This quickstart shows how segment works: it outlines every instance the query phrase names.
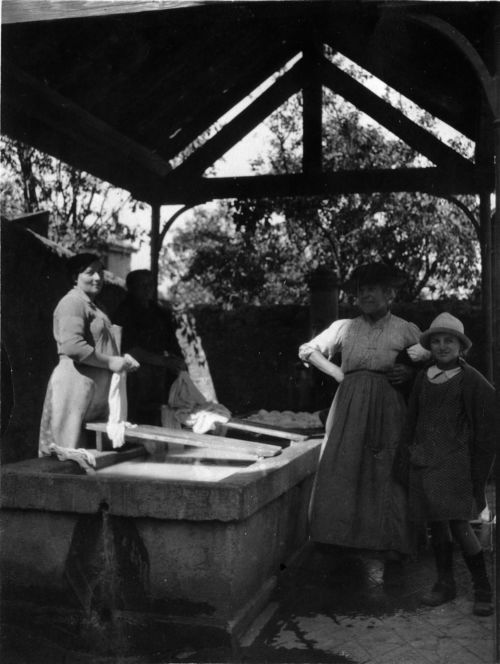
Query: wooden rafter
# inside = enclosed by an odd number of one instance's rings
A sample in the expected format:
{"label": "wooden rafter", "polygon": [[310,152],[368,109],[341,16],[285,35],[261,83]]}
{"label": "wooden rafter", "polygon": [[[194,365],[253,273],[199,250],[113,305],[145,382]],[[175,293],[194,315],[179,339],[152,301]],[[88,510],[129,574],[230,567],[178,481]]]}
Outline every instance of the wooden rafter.
{"label": "wooden rafter", "polygon": [[273,111],[299,90],[302,84],[305,70],[302,58],[269,88],[215,135],[199,148],[168,176],[167,181],[174,181],[178,178],[192,177],[201,175],[204,171],[266,118]]}
{"label": "wooden rafter", "polygon": [[463,157],[432,134],[411,120],[399,110],[395,108],[325,58],[322,63],[322,74],[324,83],[335,93],[339,94],[369,116],[394,134],[414,149],[425,156],[437,166],[443,166],[449,169],[470,171],[472,163]]}
{"label": "wooden rafter", "polygon": [[205,132],[221,117],[253,92],[272,75],[277,72],[293,58],[297,51],[289,45],[285,45],[285,47],[274,53],[269,60],[263,60],[259,67],[254,67],[248,72],[237,77],[236,82],[226,91],[217,96],[209,108],[204,107],[203,113],[197,113],[190,122],[185,122],[179,132],[167,140],[160,140],[158,146],[160,152],[165,159],[171,159],[175,157],[191,143]]}
{"label": "wooden rafter", "polygon": [[495,112],[496,108],[494,80],[480,55],[465,35],[448,22],[437,16],[427,15],[414,16],[410,19],[437,31],[457,47],[457,48],[465,57],[474,70],[482,86],[492,112]]}
{"label": "wooden rafter", "polygon": [[[409,53],[399,51],[403,45],[397,42],[393,47],[370,38],[370,32],[363,40],[358,34],[358,39],[353,39],[348,27],[344,29],[339,28],[334,35],[325,35],[324,41],[336,52],[340,52],[370,73],[386,83],[435,117],[447,123],[471,139],[475,140],[475,129],[464,105],[465,99],[459,99],[463,109],[457,106],[453,94],[457,88],[443,89],[443,81],[435,82],[428,68],[415,68],[408,77],[408,58],[412,48],[408,46]],[[465,77],[464,85],[469,81]],[[415,57],[421,57],[420,53]]]}
{"label": "wooden rafter", "polygon": [[[10,95],[3,99],[2,110],[2,129],[9,135],[48,152],[68,163],[74,162],[74,150],[78,151],[79,167],[105,179],[112,164],[115,168],[113,184],[123,187],[146,200],[150,198],[152,182],[157,182],[169,172],[170,165],[152,152],[124,136],[61,95],[24,72],[14,65],[4,60],[2,64],[2,84],[9,89]],[[52,140],[55,133],[59,138],[57,144]],[[17,123],[20,119],[24,120],[19,128]]]}

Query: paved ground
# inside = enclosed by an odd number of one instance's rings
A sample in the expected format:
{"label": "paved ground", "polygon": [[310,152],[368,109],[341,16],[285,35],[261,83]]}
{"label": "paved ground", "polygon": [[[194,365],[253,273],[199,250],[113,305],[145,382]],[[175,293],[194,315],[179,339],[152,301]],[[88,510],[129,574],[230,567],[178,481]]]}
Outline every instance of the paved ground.
{"label": "paved ground", "polygon": [[243,639],[239,662],[302,662],[348,662],[361,664],[491,664],[494,660],[494,618],[478,618],[471,614],[472,596],[468,572],[457,553],[457,577],[459,592],[456,600],[437,608],[424,608],[418,597],[433,581],[434,573],[432,557],[428,551],[421,552],[418,559],[407,563],[403,584],[387,587],[382,578],[383,562],[370,555],[357,552],[321,551],[312,549],[298,568],[290,571],[281,584],[272,602]]}
{"label": "paved ground", "polygon": [[[395,585],[384,584],[382,561],[370,553],[332,549],[318,549],[311,546],[295,566],[281,572],[278,586],[270,602],[242,639],[239,647],[233,649],[199,633],[154,634],[155,646],[149,649],[149,655],[96,657],[82,651],[76,652],[76,644],[68,630],[67,639],[60,630],[57,637],[36,629],[36,623],[24,624],[17,621],[4,630],[2,664],[165,664],[169,663],[294,664],[340,663],[347,664],[494,664],[494,617],[481,618],[471,615],[472,595],[469,576],[460,556],[456,552],[458,592],[457,599],[441,607],[429,608],[422,605],[418,596],[434,582],[434,568],[431,553],[424,548],[416,559],[407,562],[402,583]],[[491,573],[493,555],[489,553],[488,564]]]}

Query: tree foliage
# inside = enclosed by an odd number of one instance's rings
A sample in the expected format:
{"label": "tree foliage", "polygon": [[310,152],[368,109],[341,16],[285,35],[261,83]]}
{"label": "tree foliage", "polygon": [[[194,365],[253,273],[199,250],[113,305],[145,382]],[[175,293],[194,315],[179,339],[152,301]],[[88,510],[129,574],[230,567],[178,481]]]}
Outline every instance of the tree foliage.
{"label": "tree foliage", "polygon": [[162,272],[172,281],[170,296],[177,300],[189,304],[211,303],[234,308],[240,304],[295,303],[306,300],[307,289],[300,266],[300,247],[296,246],[290,238],[283,222],[268,227],[258,226],[252,234],[237,229],[232,219],[233,210],[229,202],[223,201],[210,206],[203,206],[196,210],[191,220],[180,230],[174,233],[162,254],[161,265]]}
{"label": "tree foliage", "polygon": [[[342,282],[357,263],[372,260],[383,260],[406,271],[410,277],[404,298],[413,299],[429,294],[436,295],[469,292],[475,288],[479,273],[479,250],[475,229],[463,212],[452,202],[421,193],[378,193],[369,195],[353,194],[324,198],[240,201],[235,207],[234,222],[239,229],[253,233],[257,227],[268,225],[274,214],[286,220],[289,237],[300,247],[310,270],[323,264],[334,270]],[[386,136],[375,126],[363,123],[359,112],[351,106],[331,97],[325,105],[324,170],[411,167],[423,161],[414,151],[400,141]],[[272,119],[274,138],[271,144],[272,164],[276,172],[290,172],[297,168],[297,153],[283,151],[283,134],[299,134],[300,99],[296,99]],[[473,196],[464,202],[475,211],[477,203]]]}
{"label": "tree foliage", "polygon": [[2,152],[1,213],[7,218],[42,210],[50,211],[49,238],[68,248],[76,251],[86,248],[103,249],[109,241],[135,241],[142,238],[143,230],[131,227],[119,221],[120,212],[126,208],[134,210],[143,204],[134,201],[128,193],[117,189],[93,176],[78,170],[32,147],[3,136],[0,143]]}
{"label": "tree foliage", "polygon": [[[479,246],[476,231],[470,220],[454,202],[421,193],[379,193],[367,195],[355,194],[330,197],[265,199],[224,202],[212,207],[210,212],[198,210],[191,224],[176,234],[168,249],[168,263],[177,266],[175,291],[183,296],[232,306],[241,301],[259,303],[307,301],[307,275],[318,266],[331,267],[342,282],[358,263],[381,259],[408,273],[408,284],[401,296],[408,301],[423,297],[468,296],[477,288],[480,271]],[[354,107],[331,94],[326,94],[324,102],[323,167],[325,172],[341,169],[406,168],[428,164],[425,159],[399,140],[364,119]],[[267,151],[253,166],[255,172],[291,173],[300,172],[302,152],[301,136],[302,124],[301,96],[297,95],[271,116],[268,122],[272,135]],[[459,202],[475,214],[478,205],[475,197],[463,197]],[[421,121],[432,130],[432,118],[422,113]]]}

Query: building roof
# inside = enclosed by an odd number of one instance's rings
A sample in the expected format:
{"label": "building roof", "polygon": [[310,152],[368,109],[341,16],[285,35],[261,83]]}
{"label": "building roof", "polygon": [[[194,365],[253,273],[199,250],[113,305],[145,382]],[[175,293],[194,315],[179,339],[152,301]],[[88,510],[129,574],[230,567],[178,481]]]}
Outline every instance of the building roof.
{"label": "building roof", "polygon": [[[101,1],[83,2],[4,0],[2,44],[2,131],[131,192],[136,198],[154,203],[183,203],[219,197],[252,195],[394,189],[442,190],[453,194],[492,188],[493,159],[486,144],[491,121],[484,81],[495,74],[491,55],[495,2],[427,2],[367,0],[283,0],[232,2]],[[202,176],[207,168],[295,91],[311,89],[312,82],[329,86],[351,100],[429,157],[438,168],[412,174],[376,173],[370,181],[364,175],[321,173],[317,120],[306,120],[304,177],[210,179]],[[341,53],[483,147],[483,171],[416,128],[349,81],[322,54],[323,45]],[[255,102],[186,159],[184,155],[214,123],[299,53],[299,61]],[[314,90],[307,103],[314,115]]]}

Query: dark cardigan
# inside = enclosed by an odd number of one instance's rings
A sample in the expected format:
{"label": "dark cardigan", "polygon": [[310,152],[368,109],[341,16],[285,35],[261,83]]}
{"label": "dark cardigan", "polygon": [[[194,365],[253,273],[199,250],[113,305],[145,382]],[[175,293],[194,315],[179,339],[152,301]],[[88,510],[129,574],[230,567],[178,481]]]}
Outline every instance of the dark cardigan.
{"label": "dark cardigan", "polygon": [[[500,419],[498,415],[495,400],[495,389],[478,371],[462,360],[461,364],[464,371],[462,396],[466,414],[472,431],[471,448],[471,467],[473,490],[478,509],[482,511],[486,505],[484,497],[485,486],[495,458],[496,439],[498,435]],[[416,376],[412,391],[410,396],[405,424],[401,436],[399,454],[407,460],[407,448],[412,443],[418,416],[418,399],[426,371],[426,368]]]}

